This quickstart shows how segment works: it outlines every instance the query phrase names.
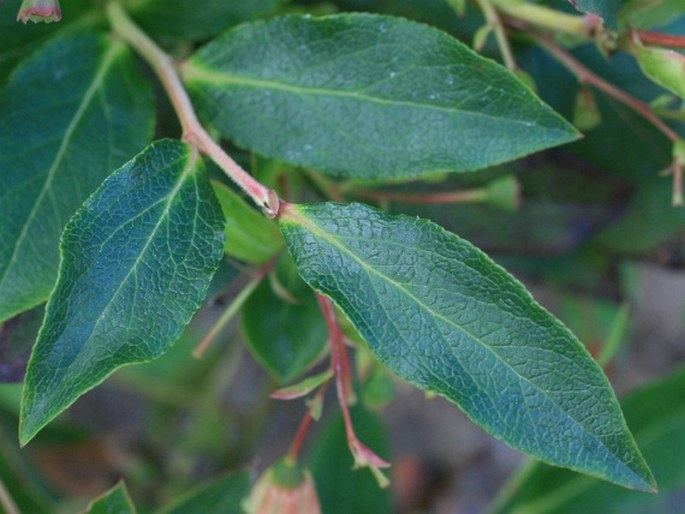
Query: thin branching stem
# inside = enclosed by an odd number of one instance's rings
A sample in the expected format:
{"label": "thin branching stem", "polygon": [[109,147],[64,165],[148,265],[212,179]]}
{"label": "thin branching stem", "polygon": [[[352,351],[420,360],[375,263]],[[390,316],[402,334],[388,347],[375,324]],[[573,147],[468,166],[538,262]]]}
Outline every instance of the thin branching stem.
{"label": "thin branching stem", "polygon": [[549,38],[533,35],[533,39],[544,48],[575,75],[580,82],[595,87],[628,107],[640,115],[654,126],[675,144],[681,139],[679,135],[654,114],[649,106],[626,92],[598,76],[569,53],[554,42]]}
{"label": "thin branching stem", "polygon": [[227,175],[232,180],[251,197],[254,202],[263,209],[267,216],[275,218],[279,209],[279,198],[275,192],[258,182],[228,155],[210,136],[199,121],[187,92],[177,72],[172,58],[167,54],[132,21],[119,3],[114,1],[107,4],[107,16],[116,34],[133,47],[136,51],[152,68],[167,93],[179,119],[183,132],[182,138],[214,161]]}
{"label": "thin branching stem", "polygon": [[638,37],[642,43],[649,45],[673,48],[685,49],[685,36],[681,36],[638,30],[634,30],[631,32]]}
{"label": "thin branching stem", "polygon": [[497,11],[490,0],[476,0],[487,22],[492,28],[505,66],[510,70],[515,71],[517,67],[505,29]]}

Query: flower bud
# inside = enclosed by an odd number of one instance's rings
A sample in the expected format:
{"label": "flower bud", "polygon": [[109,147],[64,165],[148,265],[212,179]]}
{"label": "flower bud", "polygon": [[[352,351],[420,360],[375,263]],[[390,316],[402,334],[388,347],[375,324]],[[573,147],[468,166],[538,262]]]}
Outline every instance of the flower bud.
{"label": "flower bud", "polygon": [[35,23],[41,22],[46,22],[46,23],[59,21],[62,18],[59,0],[24,0],[17,15],[17,20],[26,24],[29,20]]}
{"label": "flower bud", "polygon": [[243,504],[244,510],[249,514],[322,514],[318,498],[311,475],[308,470],[303,469],[293,462],[287,459],[283,459],[264,472],[254,486],[249,497]]}

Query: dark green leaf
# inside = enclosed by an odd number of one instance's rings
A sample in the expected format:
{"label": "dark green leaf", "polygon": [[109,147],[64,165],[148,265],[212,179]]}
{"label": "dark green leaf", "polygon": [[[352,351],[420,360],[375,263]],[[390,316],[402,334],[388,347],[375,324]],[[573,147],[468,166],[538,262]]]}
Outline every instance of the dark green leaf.
{"label": "dark green leaf", "polygon": [[685,506],[680,498],[671,494],[685,489],[685,368],[681,368],[670,376],[648,385],[628,395],[621,403],[626,419],[651,466],[658,481],[660,491],[659,495],[647,495],[627,490],[584,476],[538,464],[533,464],[525,478],[513,491],[511,497],[504,499],[493,513],[557,514],[594,513],[610,513],[633,514],[642,513],[661,514],[685,514]]}
{"label": "dark green leaf", "polygon": [[666,25],[676,19],[682,17],[685,12],[685,0],[660,0],[658,3],[653,0],[631,0],[626,2],[621,10],[620,17],[624,24],[631,28],[648,29],[653,27]]}
{"label": "dark green leaf", "polygon": [[202,40],[218,34],[233,25],[259,17],[273,12],[280,6],[284,4],[289,0],[166,0],[162,1],[154,0],[126,0],[124,3],[128,8],[133,16],[147,32],[158,38],[169,39]]}
{"label": "dark green leaf", "polygon": [[161,355],[178,337],[205,297],[211,279],[223,254],[224,234],[221,213],[197,153],[181,142],[166,140],[152,145],[106,180],[69,222],[63,234],[61,245],[62,260],[57,285],[47,305],[46,318],[28,366],[23,395],[20,440],[25,443],[48,422],[84,393],[101,382],[116,369],[127,364],[151,360]]}
{"label": "dark green leaf", "polygon": [[286,255],[282,258],[277,267],[278,277],[280,282],[297,303],[286,301],[275,294],[267,281],[262,282],[246,302],[241,312],[241,328],[249,348],[262,365],[280,381],[287,382],[296,378],[307,369],[321,353],[327,340],[327,333],[324,321],[315,298],[310,288],[300,278],[290,257]]}
{"label": "dark green leaf", "polygon": [[617,19],[620,2],[619,0],[569,0],[574,7],[580,12],[592,14],[599,16],[607,27],[611,29],[617,29]]}
{"label": "dark green leaf", "polygon": [[[372,474],[367,470],[353,470],[354,461],[347,444],[344,421],[342,415],[338,415],[326,425],[314,443],[308,460],[320,499],[322,511],[327,514],[382,514],[391,512],[391,499],[388,489],[381,490]],[[365,444],[384,456],[389,454],[388,436],[380,420],[375,416],[358,406],[350,410],[357,435]]]}
{"label": "dark green leaf", "polygon": [[241,507],[241,502],[249,493],[250,481],[248,473],[238,473],[217,480],[209,484],[200,486],[161,510],[157,514],[243,514],[244,512]]}
{"label": "dark green leaf", "polygon": [[151,135],[153,124],[153,105],[149,85],[137,70],[131,53],[122,43],[104,35],[87,34],[64,37],[52,42],[17,69],[0,98],[0,174],[4,188],[0,195],[0,275],[0,322],[46,300],[55,283],[59,261],[58,241],[67,220],[106,176],[146,145]]}
{"label": "dark green leaf", "polygon": [[0,382],[22,382],[33,344],[35,341],[44,316],[44,308],[40,306],[9,319],[0,325]]}
{"label": "dark green leaf", "polygon": [[76,26],[83,25],[94,20],[86,20],[79,17],[90,5],[90,0],[72,0],[62,4],[63,20],[59,23],[44,24],[46,23],[25,25],[17,20],[17,16],[22,0],[5,0],[0,9],[0,60],[0,84],[2,84],[7,75],[17,63],[47,39],[59,33],[64,33],[68,30],[73,30]]}
{"label": "dark green leaf", "polygon": [[319,169],[341,176],[367,178],[419,176],[442,171],[464,171],[475,170],[577,139],[576,131],[536,97],[508,71],[488,59],[482,58],[447,34],[421,24],[387,16],[351,14],[315,18],[293,16],[244,25],[228,32],[196,53],[183,68],[184,77],[205,119],[216,126],[225,137],[250,150],[294,164]]}
{"label": "dark green leaf", "polygon": [[220,204],[226,220],[226,236],[225,253],[236,258],[249,263],[262,264],[276,255],[283,245],[283,240],[276,224],[251,207],[236,193],[227,186],[218,182],[212,182],[213,189]]}
{"label": "dark green leaf", "polygon": [[522,285],[472,245],[428,221],[406,216],[391,216],[362,205],[341,206],[333,204],[298,206],[286,204],[280,221],[288,246],[304,279],[314,288],[333,299],[349,318],[379,359],[396,374],[425,390],[433,391],[457,402],[472,419],[498,438],[547,462],[595,475],[635,489],[652,490],[655,483],[632,439],[606,377],[572,333],[534,301]]}
{"label": "dark green leaf", "polygon": [[82,514],[136,514],[136,510],[130,498],[124,483],[120,481],[117,485],[96,499],[84,510]]}

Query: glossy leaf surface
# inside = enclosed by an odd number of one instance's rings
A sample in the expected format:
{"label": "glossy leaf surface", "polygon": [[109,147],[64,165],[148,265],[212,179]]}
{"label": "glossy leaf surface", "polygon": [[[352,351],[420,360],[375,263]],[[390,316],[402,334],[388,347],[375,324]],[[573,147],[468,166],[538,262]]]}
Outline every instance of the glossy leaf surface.
{"label": "glossy leaf surface", "polygon": [[212,185],[217,198],[224,214],[226,222],[226,236],[225,253],[231,256],[246,262],[261,265],[276,255],[283,245],[283,239],[275,223],[267,218],[250,206],[234,191],[222,183],[214,181]]}
{"label": "glossy leaf surface", "polygon": [[84,510],[82,514],[136,514],[136,509],[132,503],[124,483],[120,483],[96,499]]}
{"label": "glossy leaf surface", "polygon": [[59,261],[58,245],[61,232],[72,214],[104,178],[145,146],[152,133],[154,108],[148,83],[140,74],[131,53],[123,44],[104,35],[84,34],[57,39],[44,47],[16,70],[10,82],[0,96],[0,174],[4,187],[0,195],[0,284],[0,321],[45,301],[55,283]]}
{"label": "glossy leaf surface", "polygon": [[287,382],[297,377],[306,370],[321,353],[328,338],[324,321],[316,300],[311,290],[300,278],[290,256],[285,255],[277,267],[279,281],[292,298],[289,302],[277,296],[268,281],[263,281],[246,302],[241,312],[241,327],[249,348],[261,364],[280,381]]}
{"label": "glossy leaf surface", "polygon": [[234,475],[230,475],[208,484],[199,486],[161,510],[157,514],[210,514],[214,513],[229,514],[244,514],[240,503],[249,494],[250,480],[248,473],[239,473]]}
{"label": "glossy leaf surface", "polygon": [[645,75],[661,86],[685,99],[685,56],[680,53],[673,50],[663,49],[648,47],[637,44],[634,47],[636,57]]}
{"label": "glossy leaf surface", "polygon": [[186,145],[177,141],[166,140],[155,143],[111,176],[85,203],[67,225],[61,243],[62,258],[58,283],[47,305],[46,318],[28,366],[23,394],[20,438],[24,444],[42,427],[84,393],[101,382],[116,369],[126,364],[148,361],[161,355],[178,337],[204,299],[211,279],[223,254],[224,235],[221,214],[199,156]]}
{"label": "glossy leaf surface", "polygon": [[428,221],[412,217],[387,215],[363,205],[320,204],[303,206],[285,205],[280,224],[302,277],[314,288],[333,299],[349,318],[381,362],[398,375],[425,390],[436,392],[456,402],[475,422],[500,439],[547,462],[592,474],[632,488],[651,490],[655,483],[632,439],[606,377],[574,335],[534,300],[522,285],[471,244]]}
{"label": "glossy leaf surface", "polygon": [[373,178],[419,176],[441,171],[471,171],[577,139],[577,132],[502,67],[478,55],[447,34],[424,25],[388,16],[350,14],[316,18],[291,16],[239,26],[198,51],[183,68],[184,77],[204,118],[235,143],[258,153],[297,165],[319,169],[339,176]]}
{"label": "glossy leaf surface", "polygon": [[539,464],[533,464],[513,495],[506,500],[502,500],[493,514],[513,513],[540,514],[551,512],[562,514],[570,514],[580,512],[617,512],[630,514],[645,513],[682,514],[685,510],[682,500],[682,492],[685,488],[685,367],[680,369],[668,376],[631,393],[621,402],[627,421],[652,468],[659,484],[659,495],[647,495],[623,489],[585,476]]}

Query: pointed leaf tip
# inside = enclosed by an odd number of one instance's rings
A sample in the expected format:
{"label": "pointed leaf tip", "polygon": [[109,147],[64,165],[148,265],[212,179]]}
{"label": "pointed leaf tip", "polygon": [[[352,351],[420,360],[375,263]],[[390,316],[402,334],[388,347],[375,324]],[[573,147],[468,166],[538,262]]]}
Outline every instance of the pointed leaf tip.
{"label": "pointed leaf tip", "polygon": [[399,376],[423,389],[437,392],[460,405],[471,419],[499,439],[543,461],[600,477],[624,486],[644,490],[654,490],[654,480],[632,438],[607,379],[586,350],[567,328],[538,304],[518,281],[469,243],[426,220],[405,216],[392,216],[360,204],[345,205],[327,204],[288,206],[281,219],[281,228],[302,277],[316,290],[334,300],[366,340],[378,359]]}
{"label": "pointed leaf tip", "polygon": [[28,365],[21,405],[20,438],[24,445],[44,426],[85,392],[99,384],[116,369],[127,364],[148,361],[161,355],[176,339],[204,299],[209,283],[223,256],[224,230],[222,215],[199,157],[189,146],[178,141],[165,140],[153,144],[107,179],[67,224],[62,237],[59,279],[46,308],[46,317]]}

